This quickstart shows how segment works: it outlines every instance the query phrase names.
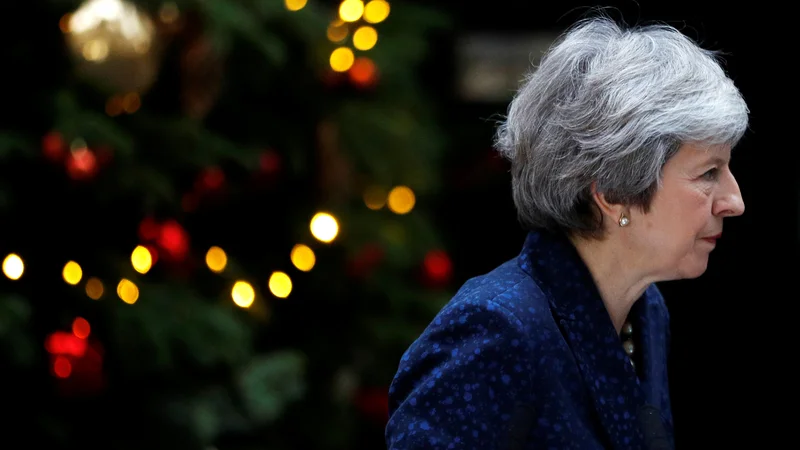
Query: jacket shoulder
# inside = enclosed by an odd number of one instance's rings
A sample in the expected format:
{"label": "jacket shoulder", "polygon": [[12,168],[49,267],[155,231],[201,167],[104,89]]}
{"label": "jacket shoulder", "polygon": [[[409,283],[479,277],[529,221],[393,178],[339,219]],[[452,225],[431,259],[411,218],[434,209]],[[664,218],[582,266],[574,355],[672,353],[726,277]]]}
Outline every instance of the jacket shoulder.
{"label": "jacket shoulder", "polygon": [[389,406],[390,418],[386,428],[387,447],[391,449],[420,449],[465,439],[478,448],[493,449],[509,435],[512,414],[518,404],[532,401],[532,391],[537,384],[545,348],[555,346],[560,335],[555,327],[546,298],[527,274],[518,268],[515,261],[510,261],[487,274],[468,280],[405,352],[389,390]]}
{"label": "jacket shoulder", "polygon": [[527,325],[549,325],[552,319],[547,298],[531,276],[522,270],[514,259],[506,262],[490,272],[467,280],[441,312],[453,307],[462,308],[482,303],[488,308],[496,308],[502,313],[508,315],[508,319],[513,321],[527,330]]}

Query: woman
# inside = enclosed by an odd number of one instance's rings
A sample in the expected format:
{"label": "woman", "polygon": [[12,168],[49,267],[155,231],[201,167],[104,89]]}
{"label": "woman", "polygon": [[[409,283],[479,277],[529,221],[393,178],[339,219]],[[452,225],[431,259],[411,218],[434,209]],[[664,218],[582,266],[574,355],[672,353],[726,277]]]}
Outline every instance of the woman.
{"label": "woman", "polygon": [[513,196],[521,223],[530,231],[520,255],[487,274],[468,281],[404,354],[390,389],[390,418],[385,432],[389,449],[623,449],[672,448],[672,421],[666,371],[669,314],[654,282],[699,277],[706,269],[708,259],[722,233],[724,218],[743,214],[744,206],[739,189],[729,167],[730,153],[747,128],[748,109],[739,92],[712,55],[673,28],[662,25],[624,29],[605,17],[578,22],[550,49],[516,95],[497,134],[497,149],[512,162]]}

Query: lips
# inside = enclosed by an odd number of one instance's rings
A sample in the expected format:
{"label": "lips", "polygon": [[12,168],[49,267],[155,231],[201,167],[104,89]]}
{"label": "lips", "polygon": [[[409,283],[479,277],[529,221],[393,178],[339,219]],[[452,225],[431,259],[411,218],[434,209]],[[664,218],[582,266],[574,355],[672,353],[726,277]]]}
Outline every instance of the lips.
{"label": "lips", "polygon": [[711,236],[702,238],[703,240],[713,244],[717,243],[715,242],[723,235],[721,233]]}

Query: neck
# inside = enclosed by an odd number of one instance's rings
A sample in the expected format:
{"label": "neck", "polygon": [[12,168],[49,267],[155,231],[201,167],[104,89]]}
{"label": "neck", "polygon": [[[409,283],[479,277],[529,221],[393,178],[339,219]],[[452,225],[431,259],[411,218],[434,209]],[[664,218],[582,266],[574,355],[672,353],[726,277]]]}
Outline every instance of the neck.
{"label": "neck", "polygon": [[609,237],[603,240],[596,240],[571,237],[570,239],[589,270],[618,335],[619,334],[632,306],[643,294],[651,282],[640,269],[642,266],[633,255],[629,255],[626,247],[616,242]]}

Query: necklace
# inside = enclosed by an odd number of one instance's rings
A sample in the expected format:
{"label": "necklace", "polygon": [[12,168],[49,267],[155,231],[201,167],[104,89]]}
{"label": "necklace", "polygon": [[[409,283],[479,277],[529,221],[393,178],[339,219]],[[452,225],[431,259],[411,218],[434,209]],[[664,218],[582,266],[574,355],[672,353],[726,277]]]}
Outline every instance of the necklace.
{"label": "necklace", "polygon": [[623,348],[628,356],[632,366],[633,366],[635,370],[635,364],[633,360],[634,347],[633,340],[633,328],[631,322],[625,322],[621,330],[621,337],[623,340]]}

